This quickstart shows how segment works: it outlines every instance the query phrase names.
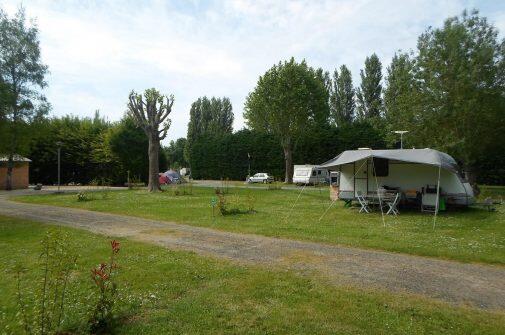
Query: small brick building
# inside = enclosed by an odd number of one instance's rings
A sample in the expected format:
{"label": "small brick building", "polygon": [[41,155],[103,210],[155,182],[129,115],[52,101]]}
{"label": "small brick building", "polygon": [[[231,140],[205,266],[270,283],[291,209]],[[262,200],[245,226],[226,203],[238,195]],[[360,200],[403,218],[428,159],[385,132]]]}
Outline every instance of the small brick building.
{"label": "small brick building", "polygon": [[[23,157],[19,155],[14,155],[14,165],[12,177],[12,189],[19,189],[28,188],[29,182],[29,164],[31,161],[30,159]],[[6,185],[8,156],[0,156],[0,190],[6,190]]]}

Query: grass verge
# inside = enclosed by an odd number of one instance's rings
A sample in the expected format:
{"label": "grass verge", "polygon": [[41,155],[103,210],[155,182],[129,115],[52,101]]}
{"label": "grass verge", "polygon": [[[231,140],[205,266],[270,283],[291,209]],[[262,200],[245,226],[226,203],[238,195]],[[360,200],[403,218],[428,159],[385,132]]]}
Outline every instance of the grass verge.
{"label": "grass verge", "polygon": [[[116,332],[123,334],[243,334],[287,333],[292,334],[465,334],[503,334],[505,330],[505,314],[452,306],[428,299],[405,295],[396,295],[380,291],[367,291],[346,287],[338,287],[325,283],[322,279],[302,277],[288,271],[272,271],[256,267],[235,266],[228,263],[198,256],[188,252],[175,251],[127,240],[121,240],[120,273],[118,280],[123,298],[120,304],[123,316]],[[18,263],[28,268],[27,277],[35,288],[39,284],[36,263],[41,250],[40,242],[47,229],[61,229],[68,233],[72,244],[79,253],[78,269],[73,275],[70,284],[71,300],[81,301],[72,308],[72,314],[65,322],[66,328],[78,333],[83,321],[84,300],[94,298],[89,272],[108,252],[108,238],[83,231],[60,227],[51,227],[30,221],[0,217],[0,285],[2,292],[0,307],[0,333],[19,333],[16,311],[15,290],[16,281],[11,269]]]}

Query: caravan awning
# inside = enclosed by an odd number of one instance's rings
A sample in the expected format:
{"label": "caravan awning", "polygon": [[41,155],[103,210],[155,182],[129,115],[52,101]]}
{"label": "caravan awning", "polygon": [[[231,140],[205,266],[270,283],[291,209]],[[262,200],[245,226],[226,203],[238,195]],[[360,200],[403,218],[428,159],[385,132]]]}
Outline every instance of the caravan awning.
{"label": "caravan awning", "polygon": [[353,150],[345,151],[333,159],[321,164],[320,167],[330,169],[343,165],[374,157],[398,161],[423,164],[431,165],[455,172],[458,172],[458,166],[455,160],[448,154],[432,149],[425,148],[427,149],[405,149],[383,150],[372,150],[368,149],[364,150]]}

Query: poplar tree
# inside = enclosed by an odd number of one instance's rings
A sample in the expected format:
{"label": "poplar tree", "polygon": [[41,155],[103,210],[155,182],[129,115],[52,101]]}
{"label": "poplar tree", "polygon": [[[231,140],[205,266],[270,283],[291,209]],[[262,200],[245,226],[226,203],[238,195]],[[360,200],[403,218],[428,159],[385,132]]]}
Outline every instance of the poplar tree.
{"label": "poplar tree", "polygon": [[381,85],[382,77],[382,66],[378,57],[375,53],[365,59],[365,69],[360,71],[361,84],[357,90],[358,108],[358,117],[362,119],[367,119],[381,116],[382,104],[382,83]]}
{"label": "poplar tree", "polygon": [[351,72],[344,64],[340,68],[340,74],[337,69],[333,72],[332,93],[330,102],[332,118],[338,127],[352,123],[355,117],[355,90],[353,86]]}

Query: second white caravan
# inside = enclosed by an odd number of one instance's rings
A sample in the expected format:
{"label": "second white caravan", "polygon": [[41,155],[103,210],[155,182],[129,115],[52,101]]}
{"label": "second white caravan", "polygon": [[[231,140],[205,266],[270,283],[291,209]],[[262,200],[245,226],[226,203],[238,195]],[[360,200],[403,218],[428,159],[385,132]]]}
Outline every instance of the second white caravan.
{"label": "second white caravan", "polygon": [[315,165],[294,165],[293,183],[298,185],[309,184],[324,184],[329,182],[329,174],[327,169],[321,168]]}

